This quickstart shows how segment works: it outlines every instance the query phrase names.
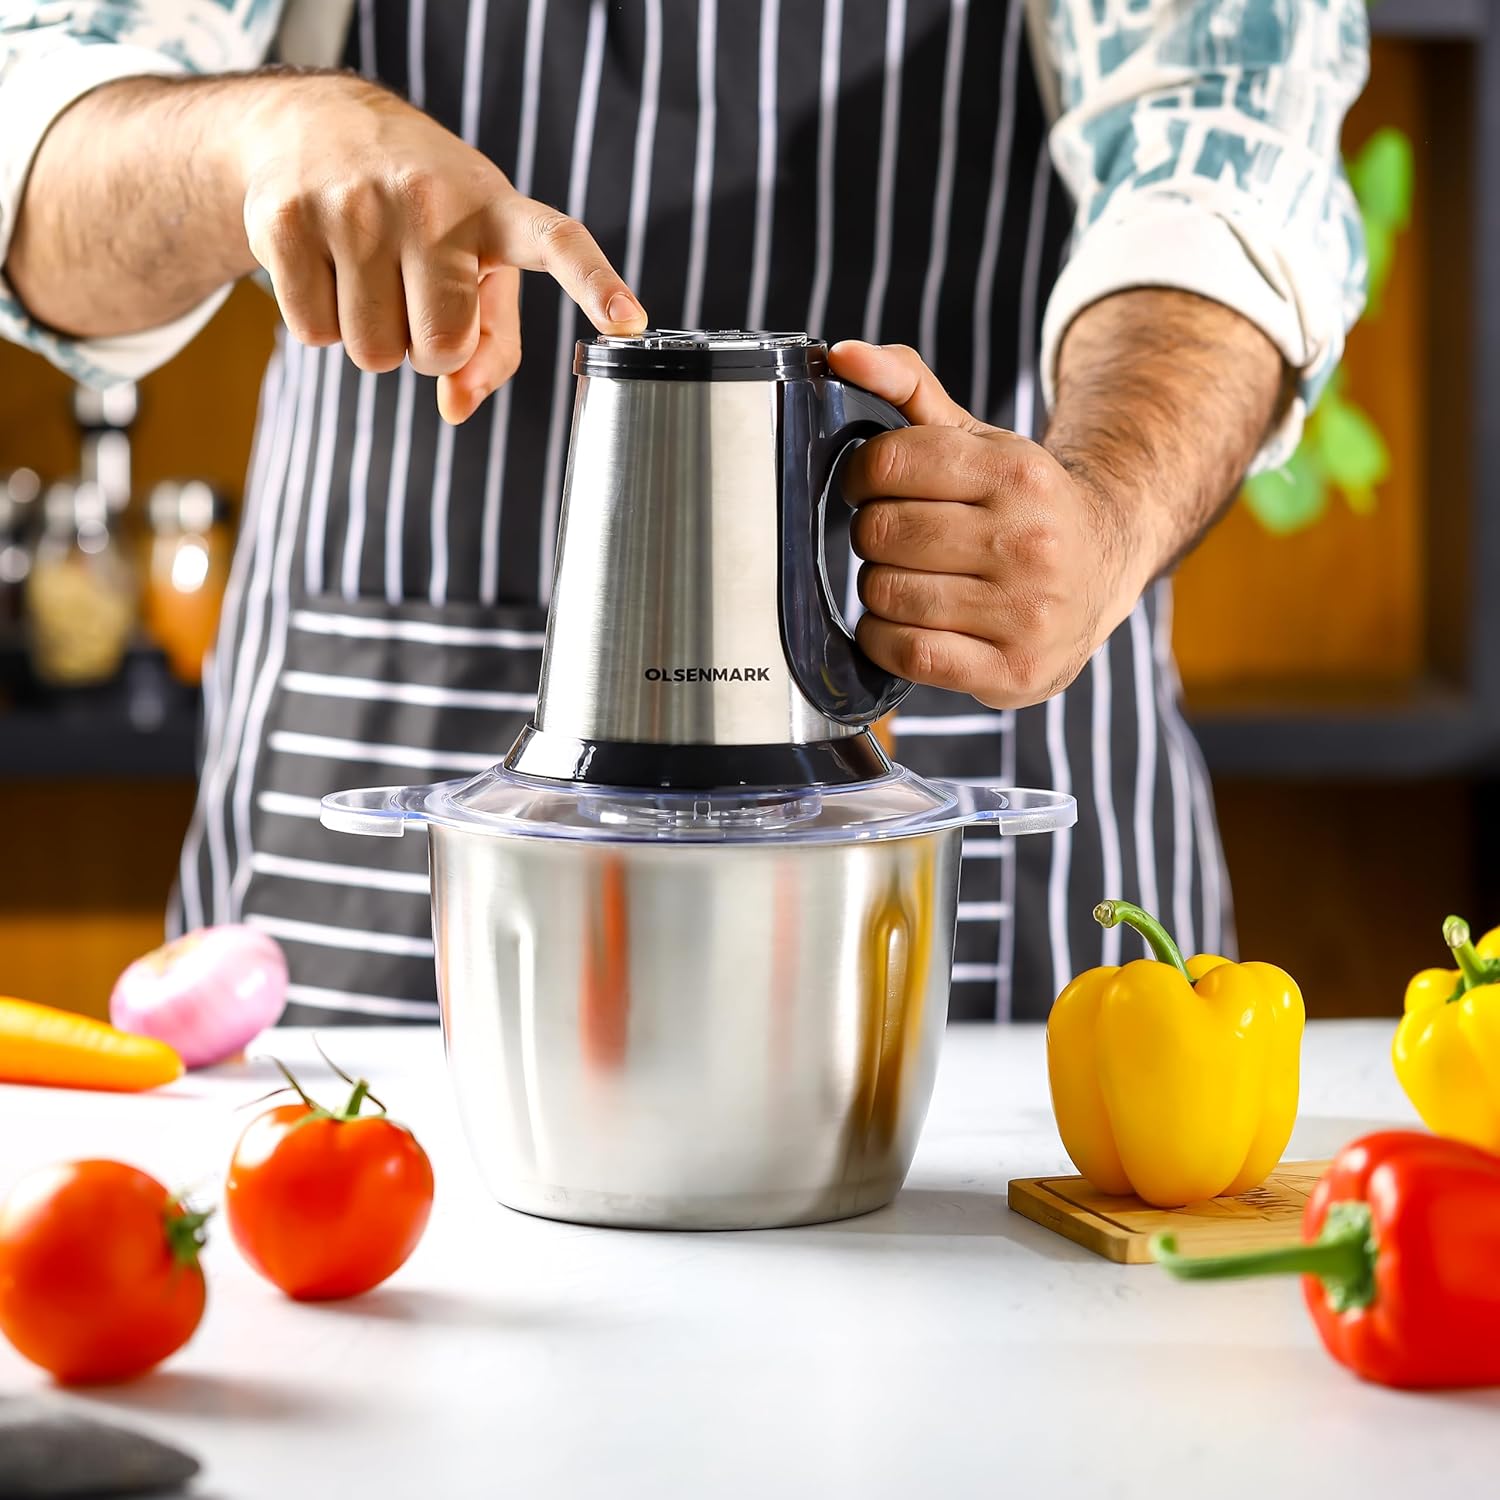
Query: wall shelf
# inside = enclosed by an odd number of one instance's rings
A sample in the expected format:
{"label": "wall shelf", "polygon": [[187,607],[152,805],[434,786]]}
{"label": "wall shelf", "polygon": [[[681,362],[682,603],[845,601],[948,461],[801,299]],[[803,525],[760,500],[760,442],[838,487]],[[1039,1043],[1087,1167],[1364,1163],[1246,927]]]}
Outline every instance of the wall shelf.
{"label": "wall shelf", "polygon": [[108,779],[182,779],[194,776],[198,726],[196,714],[175,714],[155,729],[143,730],[133,726],[125,715],[102,712],[73,716],[56,714],[42,708],[8,711],[0,721],[0,776],[41,780],[66,777]]}
{"label": "wall shelf", "polygon": [[1376,0],[1370,11],[1371,27],[1374,34],[1423,40],[1476,39],[1486,34],[1490,19],[1487,12],[1491,0]]}
{"label": "wall shelf", "polygon": [[1449,687],[1433,685],[1411,693],[1337,701],[1304,702],[1225,697],[1191,703],[1187,714],[1214,775],[1277,779],[1400,780],[1463,774],[1479,769],[1491,750],[1486,728],[1466,695]]}
{"label": "wall shelf", "polygon": [[[119,681],[107,687],[72,693],[45,694],[24,688],[17,703],[0,708],[0,777],[33,779],[81,778],[176,779],[193,777],[200,718],[199,693],[171,680],[158,653],[133,652]],[[14,653],[0,654],[4,680],[16,680]]]}

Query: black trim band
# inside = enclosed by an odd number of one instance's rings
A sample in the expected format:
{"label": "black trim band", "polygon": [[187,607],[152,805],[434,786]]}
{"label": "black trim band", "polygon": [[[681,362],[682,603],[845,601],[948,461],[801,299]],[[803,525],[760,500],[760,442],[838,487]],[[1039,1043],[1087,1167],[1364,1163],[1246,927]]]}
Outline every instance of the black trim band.
{"label": "black trim band", "polygon": [[518,775],[605,787],[704,790],[747,788],[794,789],[813,785],[838,786],[870,781],[890,774],[893,765],[868,730],[836,740],[799,744],[730,745],[587,741],[537,730],[528,723],[504,759],[505,768]]}
{"label": "black trim band", "polygon": [[573,367],[575,375],[620,379],[719,381],[751,380],[790,381],[826,376],[828,368],[826,343],[801,334],[746,332],[683,332],[650,330],[638,339],[599,338],[577,342]]}

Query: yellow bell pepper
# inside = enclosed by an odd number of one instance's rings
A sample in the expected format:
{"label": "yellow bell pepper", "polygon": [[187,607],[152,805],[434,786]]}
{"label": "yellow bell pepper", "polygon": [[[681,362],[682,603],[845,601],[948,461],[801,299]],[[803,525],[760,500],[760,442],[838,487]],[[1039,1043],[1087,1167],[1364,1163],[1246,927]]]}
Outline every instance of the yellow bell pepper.
{"label": "yellow bell pepper", "polygon": [[1107,900],[1094,909],[1095,919],[1108,928],[1123,922],[1144,937],[1155,958],[1093,969],[1075,978],[1054,1002],[1047,1028],[1047,1055],[1054,1112],[1064,1146],[1079,1172],[1103,1194],[1129,1194],[1164,1209],[1246,1190],[1261,1182],[1281,1158],[1296,1117],[1304,1004],[1295,982],[1282,970],[1266,963],[1234,964],[1211,954],[1186,960],[1161,924],[1133,903]]}
{"label": "yellow bell pepper", "polygon": [[1416,975],[1407,987],[1403,1016],[1393,1040],[1393,1062],[1398,1079],[1425,1124],[1436,1133],[1500,1153],[1500,927],[1489,932],[1475,946],[1465,921],[1451,915],[1443,924],[1443,935],[1458,963],[1457,970],[1427,969]]}

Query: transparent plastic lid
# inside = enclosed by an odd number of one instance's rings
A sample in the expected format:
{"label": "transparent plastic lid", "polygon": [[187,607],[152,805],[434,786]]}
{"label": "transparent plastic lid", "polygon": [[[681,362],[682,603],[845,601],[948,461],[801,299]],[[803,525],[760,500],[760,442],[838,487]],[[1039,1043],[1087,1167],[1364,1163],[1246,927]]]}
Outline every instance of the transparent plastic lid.
{"label": "transparent plastic lid", "polygon": [[1076,800],[1062,793],[925,779],[898,765],[888,775],[852,785],[748,790],[741,788],[699,791],[617,789],[522,776],[499,764],[471,778],[418,786],[369,788],[336,793],[322,799],[321,820],[329,829],[367,835],[396,836],[410,823],[433,824],[496,836],[611,842],[741,843],[746,842],[840,843],[914,835],[972,823],[990,824],[1004,835],[1040,833],[1070,826],[1076,821]]}

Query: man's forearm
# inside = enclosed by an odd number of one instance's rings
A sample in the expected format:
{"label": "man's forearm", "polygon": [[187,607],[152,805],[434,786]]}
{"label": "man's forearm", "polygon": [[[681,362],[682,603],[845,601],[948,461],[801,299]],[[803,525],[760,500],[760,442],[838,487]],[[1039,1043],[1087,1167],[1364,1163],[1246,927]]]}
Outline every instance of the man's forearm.
{"label": "man's forearm", "polygon": [[5,269],[32,317],[65,333],[95,337],[157,327],[188,311],[217,288],[260,265],[269,275],[288,332],[311,347],[339,344],[358,369],[392,371],[408,359],[416,373],[437,377],[438,408],[449,421],[462,422],[515,371],[520,357],[518,291],[520,270],[548,271],[603,334],[639,334],[648,316],[583,225],[517,191],[494,162],[393,93],[351,73],[270,69],[194,82],[127,81],[87,94],[55,122],[36,157]]}
{"label": "man's forearm", "polygon": [[1237,313],[1217,303],[1175,290],[1139,289],[1113,295],[1085,309],[1071,324],[1059,351],[1056,404],[1043,445],[1099,496],[1103,522],[1124,575],[1141,589],[1191,549],[1231,501],[1248,466],[1290,397],[1291,381],[1280,352],[1262,332]]}
{"label": "man's forearm", "polygon": [[244,187],[233,148],[236,124],[264,83],[255,77],[180,80],[142,77],[108,84],[82,97],[59,117],[47,133],[34,159],[5,265],[5,276],[33,318],[69,335],[95,338],[158,326],[185,313],[219,287],[255,268],[243,222]]}

